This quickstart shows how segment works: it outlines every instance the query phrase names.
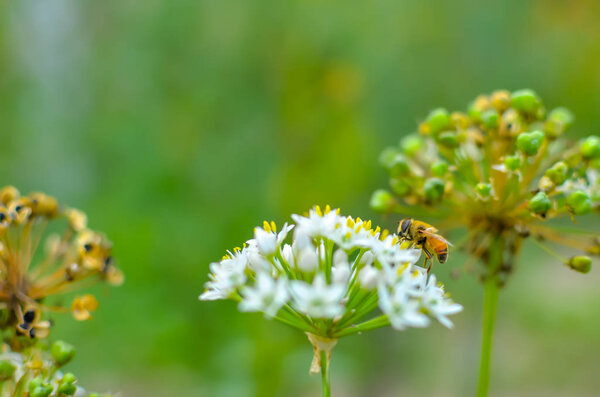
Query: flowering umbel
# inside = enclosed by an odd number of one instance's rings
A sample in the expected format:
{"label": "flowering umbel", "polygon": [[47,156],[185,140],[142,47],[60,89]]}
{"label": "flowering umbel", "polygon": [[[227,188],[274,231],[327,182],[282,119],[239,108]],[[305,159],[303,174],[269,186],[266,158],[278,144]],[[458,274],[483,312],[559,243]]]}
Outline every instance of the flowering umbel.
{"label": "flowering umbel", "polygon": [[[537,94],[527,89],[513,92],[499,91],[477,97],[469,106],[467,112],[450,112],[442,108],[434,109],[419,126],[419,133],[402,138],[400,145],[384,149],[379,160],[389,173],[390,190],[377,190],[371,198],[371,206],[380,212],[418,214],[426,219],[435,218],[440,229],[467,226],[466,248],[474,260],[481,264],[477,273],[485,284],[482,356],[478,396],[487,396],[492,331],[498,291],[515,267],[515,258],[526,239],[532,240],[572,269],[581,273],[589,273],[592,260],[588,255],[600,255],[599,231],[577,231],[577,239],[547,222],[553,218],[570,217],[575,223],[576,217],[598,211],[600,207],[600,137],[592,136],[576,141],[567,139],[564,135],[573,122],[573,115],[565,107],[547,111]],[[548,246],[547,242],[564,245],[576,249],[572,257],[564,258]],[[473,270],[471,265],[466,265],[467,270]]]}
{"label": "flowering umbel", "polygon": [[[47,337],[51,322],[44,318],[48,311],[68,312],[69,308],[54,307],[47,301],[52,295],[75,291],[96,282],[106,282],[117,285],[123,282],[122,272],[114,266],[111,254],[111,244],[103,234],[88,229],[86,215],[78,210],[62,206],[54,198],[42,193],[33,193],[24,197],[13,186],[6,186],[0,190],[0,329],[15,329],[17,333],[31,339]],[[74,317],[79,320],[88,320],[98,304],[93,295],[86,294],[75,298],[71,307]],[[17,347],[16,337],[10,342],[13,348]],[[53,233],[45,236],[45,229],[51,229]],[[56,233],[62,227],[63,233]]]}
{"label": "flowering umbel", "polygon": [[[416,264],[422,251],[405,247],[396,236],[378,227],[373,229],[370,221],[339,215],[339,210],[333,210],[328,206],[323,210],[317,205],[304,216],[292,215],[295,225],[285,224],[279,232],[274,222],[264,222],[263,226],[255,229],[254,238],[230,252],[220,261],[210,265],[211,274],[200,300],[231,299],[237,301],[241,311],[262,312],[268,318],[273,318],[307,333],[315,351],[311,372],[322,372],[324,383],[324,394],[329,396],[328,365],[331,351],[340,337],[390,325],[397,330],[413,327],[427,327],[434,318],[447,327],[453,326],[448,317],[463,308],[451,300],[433,275],[428,275],[425,269]],[[373,315],[378,308],[381,313]]]}
{"label": "flowering umbel", "polygon": [[[381,153],[380,162],[389,171],[391,191],[379,190],[374,193],[371,202],[373,208],[380,211],[401,213],[421,211],[425,217],[443,219],[448,228],[466,224],[468,231],[468,251],[485,266],[480,273],[485,278],[493,278],[502,285],[514,267],[514,258],[526,238],[566,245],[579,250],[581,255],[600,255],[600,241],[597,233],[570,238],[546,225],[549,219],[567,216],[572,218],[597,211],[600,207],[600,137],[591,136],[577,142],[566,139],[563,134],[573,123],[572,113],[563,107],[547,111],[538,96],[532,90],[520,90],[515,92],[499,91],[478,97],[470,104],[467,112],[450,112],[441,108],[433,110],[419,126],[419,134],[406,136],[398,146],[388,148]],[[584,256],[576,256],[562,259],[564,264],[584,274],[590,270],[590,260]],[[492,242],[499,240],[503,250],[502,260],[492,263],[490,249]]]}

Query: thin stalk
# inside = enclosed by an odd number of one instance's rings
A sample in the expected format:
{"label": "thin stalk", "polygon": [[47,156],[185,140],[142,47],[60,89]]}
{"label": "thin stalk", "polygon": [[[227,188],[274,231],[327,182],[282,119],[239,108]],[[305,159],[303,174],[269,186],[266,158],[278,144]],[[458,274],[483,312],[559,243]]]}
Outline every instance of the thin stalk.
{"label": "thin stalk", "polygon": [[483,320],[482,333],[481,356],[477,397],[486,397],[488,394],[490,378],[493,332],[497,306],[499,287],[495,272],[502,264],[502,257],[504,246],[502,237],[497,236],[490,246],[489,264],[487,262],[487,268],[490,273],[484,284]]}
{"label": "thin stalk", "polygon": [[329,363],[328,361],[327,352],[321,351],[320,355],[321,367],[322,392],[322,397],[331,397],[330,373]]}

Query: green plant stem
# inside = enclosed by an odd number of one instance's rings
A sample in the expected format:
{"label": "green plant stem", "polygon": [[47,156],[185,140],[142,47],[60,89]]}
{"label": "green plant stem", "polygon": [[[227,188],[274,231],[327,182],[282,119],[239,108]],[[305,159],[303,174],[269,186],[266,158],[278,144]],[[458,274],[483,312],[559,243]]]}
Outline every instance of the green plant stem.
{"label": "green plant stem", "polygon": [[321,367],[322,392],[322,397],[331,397],[330,373],[329,363],[328,361],[327,352],[321,351],[320,355]]}
{"label": "green plant stem", "polygon": [[489,388],[490,376],[493,332],[497,306],[499,289],[499,285],[496,277],[495,272],[502,264],[502,255],[504,247],[502,238],[497,238],[493,241],[490,247],[490,259],[487,267],[490,274],[484,283],[483,319],[482,330],[481,359],[480,363],[479,380],[477,392],[477,397],[487,397]]}

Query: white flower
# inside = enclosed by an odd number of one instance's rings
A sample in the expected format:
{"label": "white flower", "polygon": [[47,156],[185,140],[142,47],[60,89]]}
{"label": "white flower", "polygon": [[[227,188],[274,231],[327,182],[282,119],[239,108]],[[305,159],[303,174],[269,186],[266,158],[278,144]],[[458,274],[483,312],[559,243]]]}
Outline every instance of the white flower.
{"label": "white flower", "polygon": [[383,313],[387,315],[392,327],[398,330],[402,330],[408,327],[424,327],[428,326],[430,322],[428,317],[419,311],[420,306],[417,300],[411,299],[404,288],[395,288],[390,292],[386,285],[380,284],[378,288],[379,298],[379,306]]}
{"label": "white flower", "polygon": [[254,236],[257,245],[259,250],[263,255],[268,256],[272,255],[276,252],[277,248],[277,235],[272,232],[268,232],[261,228],[256,228]]}
{"label": "white flower", "polygon": [[247,311],[251,312],[258,311],[264,312],[266,317],[274,317],[282,306],[286,304],[289,298],[287,287],[287,281],[284,277],[276,280],[267,273],[261,272],[257,274],[255,286],[251,287],[246,287],[241,290],[241,294],[243,298],[239,305],[240,311]]}
{"label": "white flower", "polygon": [[314,247],[310,246],[305,248],[301,251],[297,260],[297,267],[303,272],[307,273],[311,273],[315,272],[318,267],[318,257]]}
{"label": "white flower", "polygon": [[455,303],[446,297],[443,289],[437,285],[437,281],[435,275],[431,274],[430,277],[421,299],[423,307],[425,307],[430,315],[438,320],[443,325],[448,328],[452,328],[454,324],[446,317],[449,315],[455,314],[463,310],[462,305]]}
{"label": "white flower", "polygon": [[323,275],[317,274],[312,284],[301,281],[291,281],[291,289],[294,307],[301,312],[306,314],[314,318],[332,318],[344,314],[344,307],[341,301],[345,294],[345,286],[333,284],[328,286]]}
{"label": "white flower", "polygon": [[328,209],[323,213],[318,206],[309,211],[308,217],[304,217],[296,214],[292,215],[292,219],[297,223],[295,234],[303,233],[312,238],[321,237],[330,237],[335,229],[335,225],[339,222],[341,217],[337,215],[336,211],[332,211]]}
{"label": "white flower", "polygon": [[210,281],[205,284],[206,290],[199,298],[201,300],[216,300],[229,298],[234,291],[246,282],[246,277],[245,272],[248,261],[246,251],[242,250],[228,256],[220,262],[211,264],[210,267],[211,272]]}
{"label": "white flower", "polygon": [[422,251],[419,249],[406,249],[401,247],[396,236],[389,235],[383,241],[377,240],[378,244],[373,244],[372,249],[376,258],[383,264],[394,265],[401,265],[406,263],[413,264],[418,261]]}
{"label": "white flower", "polygon": [[361,269],[358,275],[358,279],[361,286],[365,289],[370,291],[377,285],[379,277],[379,271],[372,266],[366,266]]}
{"label": "white flower", "polygon": [[263,255],[268,256],[274,255],[281,244],[282,244],[290,230],[293,229],[294,225],[288,225],[286,222],[279,233],[276,232],[276,226],[274,222],[269,223],[265,221],[262,228],[259,227],[255,228],[254,239],[249,241],[250,244],[254,240],[259,250]]}

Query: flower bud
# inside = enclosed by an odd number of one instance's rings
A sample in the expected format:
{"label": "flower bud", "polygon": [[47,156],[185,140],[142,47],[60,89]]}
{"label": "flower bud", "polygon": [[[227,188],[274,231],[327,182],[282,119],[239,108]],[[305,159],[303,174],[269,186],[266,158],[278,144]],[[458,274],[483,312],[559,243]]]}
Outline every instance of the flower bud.
{"label": "flower bud", "polygon": [[567,265],[572,269],[578,272],[583,273],[587,273],[591,270],[591,266],[592,262],[591,258],[587,256],[574,256],[568,260]]}
{"label": "flower bud", "polygon": [[395,148],[386,148],[381,154],[379,160],[380,164],[389,171],[391,175],[402,175],[407,174],[410,170],[408,165],[403,155],[398,152]]}
{"label": "flower bud", "polygon": [[442,161],[435,161],[431,166],[431,174],[436,177],[442,177],[447,173],[448,169],[448,165],[446,162]]}
{"label": "flower bud", "polygon": [[564,161],[560,161],[555,163],[552,167],[545,172],[545,175],[550,178],[551,181],[557,186],[562,185],[566,181],[569,169],[567,165]]}
{"label": "flower bud", "polygon": [[541,101],[535,92],[529,89],[522,89],[524,90],[519,90],[512,93],[510,102],[512,107],[521,112],[524,113],[534,114],[538,109],[541,105]]}
{"label": "flower bud", "polygon": [[544,216],[552,207],[552,203],[551,201],[544,192],[538,192],[534,197],[530,199],[528,207],[533,213]]}
{"label": "flower bud", "polygon": [[63,341],[55,341],[51,347],[50,352],[53,358],[57,365],[57,366],[61,367],[65,365],[71,361],[74,357],[76,353],[75,348],[71,345]]}
{"label": "flower bud", "polygon": [[2,360],[1,362],[0,360],[0,382],[6,381],[12,379],[15,372],[16,368],[11,362],[6,360]]}
{"label": "flower bud", "polygon": [[68,373],[64,375],[63,376],[58,387],[57,391],[60,393],[67,395],[73,395],[75,394],[77,390],[77,386],[75,384],[77,380],[73,374],[72,373]]}
{"label": "flower bud", "polygon": [[564,108],[556,108],[549,113],[548,119],[544,125],[544,129],[547,134],[548,138],[557,138],[563,134],[566,129],[570,127],[574,119],[573,115],[568,109]]}
{"label": "flower bud", "polygon": [[342,249],[337,249],[334,254],[333,257],[333,265],[336,266],[346,264],[348,263],[348,258],[346,252]]}
{"label": "flower bud", "polygon": [[509,91],[503,90],[499,90],[492,93],[490,100],[493,107],[499,112],[504,112],[510,105],[511,97]]}
{"label": "flower bud", "polygon": [[44,383],[40,376],[31,380],[28,385],[29,397],[47,397],[53,392],[53,388],[51,385]]}
{"label": "flower bud", "polygon": [[426,122],[429,128],[429,132],[435,135],[439,132],[451,126],[451,121],[450,116],[447,110],[443,108],[438,108],[431,111],[427,117]]}
{"label": "flower bud", "polygon": [[366,251],[361,257],[359,262],[361,266],[367,266],[372,264],[374,260],[374,256],[372,252],[370,251]]}
{"label": "flower bud", "polygon": [[506,156],[504,159],[504,164],[507,170],[511,171],[515,171],[520,168],[521,164],[521,157],[518,155],[509,155],[511,156]]}
{"label": "flower bud", "polygon": [[516,143],[517,148],[525,154],[529,156],[536,155],[539,149],[542,144],[544,138],[544,134],[541,130],[536,130],[531,132],[524,132],[518,135]]}
{"label": "flower bud", "polygon": [[358,278],[361,287],[367,290],[372,290],[377,285],[378,277],[378,271],[371,266],[366,266],[360,270]]}
{"label": "flower bud", "polygon": [[481,115],[481,119],[484,124],[488,129],[492,129],[497,127],[498,125],[499,118],[498,114],[496,110],[490,109],[491,110],[484,111]]}
{"label": "flower bud", "polygon": [[567,199],[567,205],[569,209],[573,214],[578,215],[585,214],[590,212],[592,208],[592,201],[588,193],[581,190],[577,190],[569,195]]}
{"label": "flower bud", "polygon": [[441,133],[440,133],[437,139],[437,140],[440,144],[441,145],[448,148],[455,148],[458,146],[458,142],[457,135],[454,131],[445,131]]}
{"label": "flower bud", "polygon": [[13,186],[7,185],[9,186],[4,186],[0,191],[0,202],[6,206],[12,202],[20,197],[20,193],[19,193],[18,189]]}
{"label": "flower bud", "polygon": [[432,202],[439,201],[443,197],[445,189],[445,184],[441,179],[437,178],[430,178],[425,181],[424,188],[424,194],[427,201]]}
{"label": "flower bud", "polygon": [[470,123],[469,119],[464,113],[458,112],[453,112],[451,115],[451,121],[453,126],[458,129],[466,129],[469,127]]}
{"label": "flower bud", "polygon": [[409,135],[402,139],[401,143],[401,147],[405,155],[409,156],[413,156],[419,152],[423,148],[425,144],[423,140],[420,136],[416,135]]}
{"label": "flower bud", "polygon": [[401,197],[405,196],[406,195],[410,192],[410,185],[406,178],[391,178],[390,181],[390,186],[393,192],[397,195]]}
{"label": "flower bud", "polygon": [[375,191],[371,197],[370,204],[371,208],[375,211],[380,212],[391,212],[395,204],[395,199],[389,191],[382,189],[380,189]]}
{"label": "flower bud", "polygon": [[301,251],[299,256],[297,265],[300,270],[306,273],[312,273],[317,270],[318,264],[318,258],[317,254],[313,248],[308,247]]}
{"label": "flower bud", "polygon": [[592,135],[588,137],[582,142],[580,147],[583,157],[587,159],[591,159],[600,158],[600,137]]}
{"label": "flower bud", "polygon": [[339,264],[333,267],[332,270],[332,279],[333,283],[338,284],[345,284],[348,280],[350,276],[350,267],[348,263],[347,262],[345,263]]}
{"label": "flower bud", "polygon": [[479,196],[483,198],[487,198],[491,196],[492,190],[492,185],[488,183],[478,183],[475,188],[476,191]]}

